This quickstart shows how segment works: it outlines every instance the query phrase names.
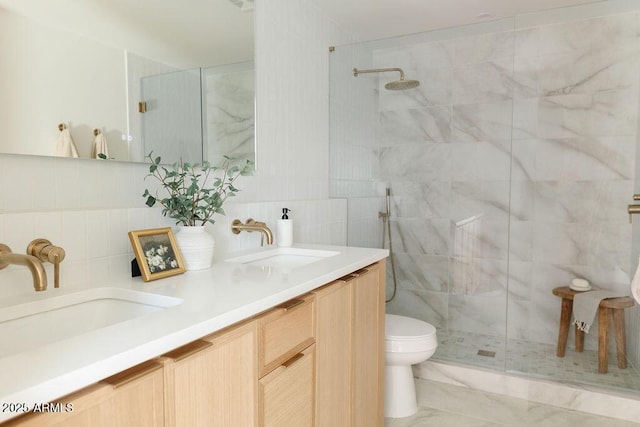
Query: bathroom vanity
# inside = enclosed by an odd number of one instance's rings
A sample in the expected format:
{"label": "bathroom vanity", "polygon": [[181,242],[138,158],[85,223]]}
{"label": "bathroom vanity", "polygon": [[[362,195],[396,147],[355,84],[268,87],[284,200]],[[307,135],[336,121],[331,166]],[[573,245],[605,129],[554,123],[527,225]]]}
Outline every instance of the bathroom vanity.
{"label": "bathroom vanity", "polygon": [[[125,292],[141,292],[171,299],[171,305],[137,317],[32,348],[25,344],[14,352],[2,350],[0,364],[5,375],[0,384],[3,425],[45,426],[54,425],[219,426],[383,426],[385,257],[389,254],[386,250],[313,245],[296,247],[283,252],[272,249],[252,250],[215,264],[210,270],[194,271],[147,284],[133,278],[113,286]],[[60,290],[47,296],[43,293],[0,300],[0,315],[9,308],[73,294],[74,290]],[[21,413],[34,408],[42,413]]]}

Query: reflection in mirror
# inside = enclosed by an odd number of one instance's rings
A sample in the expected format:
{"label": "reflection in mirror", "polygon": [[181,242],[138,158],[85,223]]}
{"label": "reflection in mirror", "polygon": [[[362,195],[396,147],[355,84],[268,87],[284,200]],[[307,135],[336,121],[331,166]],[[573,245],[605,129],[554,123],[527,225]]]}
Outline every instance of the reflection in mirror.
{"label": "reflection in mirror", "polygon": [[[95,128],[108,143],[108,159],[142,162],[149,151],[162,155],[164,162],[170,163],[182,157],[190,161],[209,160],[216,163],[222,153],[254,159],[254,140],[253,0],[140,0],[134,3],[127,0],[56,0],[0,0],[0,56],[4,65],[0,69],[0,93],[4,102],[0,107],[0,153],[54,156],[59,135],[58,124],[66,125],[81,158],[90,158],[96,142]],[[146,113],[139,112],[139,102],[146,102]]]}
{"label": "reflection in mirror", "polygon": [[152,152],[166,160],[174,161],[179,158],[186,162],[198,163],[203,160],[201,81],[200,68],[143,77],[141,81],[141,95],[139,107],[133,114],[141,114],[141,130],[140,137],[144,155]]}
{"label": "reflection in mirror", "polygon": [[231,65],[212,67],[202,70],[203,102],[203,119],[206,124],[204,128],[204,149],[205,157],[211,161],[222,158],[225,154],[241,159],[246,159],[255,162],[255,75],[253,62],[246,62]]}

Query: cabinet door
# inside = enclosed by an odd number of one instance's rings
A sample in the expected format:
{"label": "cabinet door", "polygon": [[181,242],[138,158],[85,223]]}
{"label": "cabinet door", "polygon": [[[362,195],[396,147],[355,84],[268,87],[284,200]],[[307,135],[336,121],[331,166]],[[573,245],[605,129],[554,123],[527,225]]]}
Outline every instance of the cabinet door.
{"label": "cabinet door", "polygon": [[315,374],[314,370],[315,364],[315,343],[299,353],[263,377],[259,381],[259,395],[260,427],[313,427],[315,386],[314,381]]}
{"label": "cabinet door", "polygon": [[382,426],[384,422],[383,392],[384,388],[384,304],[385,262],[380,262],[355,273],[356,278],[351,283],[353,318],[353,340],[352,367],[353,383],[352,404],[353,426],[358,427]]}
{"label": "cabinet door", "polygon": [[257,363],[256,325],[253,321],[190,344],[164,355],[169,359],[165,365],[166,426],[205,426],[254,427],[256,423]]}
{"label": "cabinet door", "polygon": [[331,284],[316,291],[316,383],[317,397],[316,422],[319,427],[348,426],[374,427],[383,425],[384,421],[384,304],[385,262],[381,262],[346,276]]}
{"label": "cabinet door", "polygon": [[352,307],[350,283],[346,281],[339,281],[315,291],[316,299],[316,427],[325,427],[349,426],[351,422],[351,379],[352,328],[351,321]]}
{"label": "cabinet door", "polygon": [[149,361],[107,379],[63,398],[48,408],[69,412],[33,413],[7,422],[2,426],[41,427],[55,426],[60,427],[127,427],[131,426],[160,427],[164,425],[163,402],[163,379],[162,364],[155,361]]}

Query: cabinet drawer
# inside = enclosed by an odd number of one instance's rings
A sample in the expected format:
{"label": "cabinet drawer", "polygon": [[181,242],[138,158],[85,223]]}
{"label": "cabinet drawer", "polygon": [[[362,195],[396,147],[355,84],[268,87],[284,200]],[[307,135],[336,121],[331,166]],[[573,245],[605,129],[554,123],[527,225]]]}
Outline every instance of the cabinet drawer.
{"label": "cabinet drawer", "polygon": [[315,389],[314,379],[315,351],[315,345],[312,345],[298,353],[268,374],[259,380],[259,406],[260,410],[259,427],[310,427],[314,425]]}
{"label": "cabinet drawer", "polygon": [[259,377],[263,376],[311,344],[315,342],[313,318],[313,306],[314,296],[310,294],[289,301],[267,312],[259,318]]}

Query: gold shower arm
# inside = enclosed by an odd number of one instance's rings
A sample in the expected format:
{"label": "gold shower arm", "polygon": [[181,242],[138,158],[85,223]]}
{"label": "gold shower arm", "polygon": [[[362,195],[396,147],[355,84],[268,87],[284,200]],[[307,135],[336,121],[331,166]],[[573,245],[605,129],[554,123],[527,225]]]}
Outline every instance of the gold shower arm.
{"label": "gold shower arm", "polygon": [[390,68],[374,69],[358,70],[357,68],[353,68],[353,74],[354,76],[358,76],[358,74],[374,73],[389,72],[396,72],[396,71],[400,73],[400,80],[404,80],[404,73],[402,69],[398,68]]}

